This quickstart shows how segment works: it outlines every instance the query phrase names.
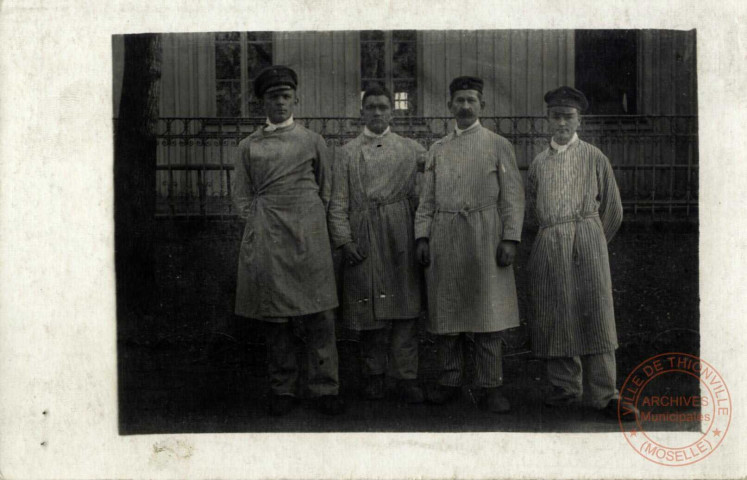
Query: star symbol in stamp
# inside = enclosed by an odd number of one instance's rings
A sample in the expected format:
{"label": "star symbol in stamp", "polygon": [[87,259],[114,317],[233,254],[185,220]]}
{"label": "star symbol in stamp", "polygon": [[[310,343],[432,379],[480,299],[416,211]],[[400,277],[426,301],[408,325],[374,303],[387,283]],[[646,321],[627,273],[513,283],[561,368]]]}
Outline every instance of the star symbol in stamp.
{"label": "star symbol in stamp", "polygon": [[719,437],[721,433],[721,431],[717,428],[712,431],[712,432],[715,437]]}
{"label": "star symbol in stamp", "polygon": [[631,437],[635,437],[637,433],[638,432],[634,429],[630,431],[630,435]]}

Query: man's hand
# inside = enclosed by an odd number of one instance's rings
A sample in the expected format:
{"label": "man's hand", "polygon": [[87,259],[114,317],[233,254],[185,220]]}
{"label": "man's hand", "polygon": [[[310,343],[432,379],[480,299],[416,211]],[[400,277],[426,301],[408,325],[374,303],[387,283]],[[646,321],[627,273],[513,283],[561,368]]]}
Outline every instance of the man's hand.
{"label": "man's hand", "polygon": [[343,249],[344,257],[346,263],[351,266],[359,265],[367,257],[359,251],[355,242],[350,242],[342,246]]}
{"label": "man's hand", "polygon": [[512,264],[516,255],[517,246],[517,242],[508,240],[505,240],[500,243],[497,254],[497,264],[501,267],[506,267]]}
{"label": "man's hand", "polygon": [[430,262],[429,240],[426,238],[419,238],[416,242],[416,257],[420,264],[424,267],[429,266]]}

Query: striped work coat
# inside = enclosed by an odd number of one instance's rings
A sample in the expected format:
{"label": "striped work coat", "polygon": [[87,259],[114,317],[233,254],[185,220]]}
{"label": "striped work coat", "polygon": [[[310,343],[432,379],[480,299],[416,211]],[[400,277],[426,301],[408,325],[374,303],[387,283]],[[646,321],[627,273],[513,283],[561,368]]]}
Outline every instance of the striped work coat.
{"label": "striped work coat", "polygon": [[326,207],[330,194],[330,160],[325,142],[321,136],[293,122],[292,125],[269,132],[262,128],[240,142],[234,172],[232,195],[240,217],[246,222],[239,254],[236,300],[236,314],[243,316],[272,322],[285,321],[285,317],[306,315],[335,308],[338,304],[326,219]]}
{"label": "striped work coat", "polygon": [[343,147],[334,168],[333,190],[328,213],[330,236],[333,247],[337,248],[354,241],[359,251],[367,257],[363,262],[354,266],[343,264],[342,311],[345,324],[348,328],[359,330],[383,328],[385,319],[405,319],[418,317],[421,310],[421,275],[414,253],[414,206],[417,202],[416,189],[417,160],[426,150],[414,141],[390,132],[376,139],[362,134]]}
{"label": "striped work coat", "polygon": [[539,357],[574,356],[612,351],[617,347],[617,342],[607,244],[614,236],[622,223],[622,204],[610,162],[600,150],[585,142],[577,140],[561,153],[550,147],[538,155],[530,166],[527,185],[528,215],[534,215],[538,223],[539,230],[533,246],[529,262],[532,301],[533,305],[529,323],[533,353]]}
{"label": "striped work coat", "polygon": [[492,332],[519,326],[519,316],[513,267],[498,267],[497,260],[498,248],[502,240],[520,241],[524,212],[524,192],[521,177],[517,167],[513,148],[508,140],[481,126],[466,130],[458,137],[454,131],[434,144],[428,153],[419,207],[416,214],[415,229],[416,238],[429,238],[431,262],[426,271],[429,314],[428,330],[437,335],[463,332]]}

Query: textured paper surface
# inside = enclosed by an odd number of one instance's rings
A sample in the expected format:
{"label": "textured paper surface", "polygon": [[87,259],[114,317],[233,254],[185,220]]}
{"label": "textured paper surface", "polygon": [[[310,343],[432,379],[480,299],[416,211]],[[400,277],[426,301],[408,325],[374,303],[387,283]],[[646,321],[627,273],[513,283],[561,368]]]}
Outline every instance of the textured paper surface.
{"label": "textured paper surface", "polygon": [[[77,1],[73,2],[26,0],[0,3],[0,388],[0,478],[220,478],[730,478],[747,476],[744,371],[746,325],[742,306],[747,265],[747,238],[743,233],[747,208],[744,124],[747,101],[747,7],[740,1],[590,2],[357,1],[348,3],[314,0],[287,2],[193,1]],[[720,370],[731,391],[735,412],[727,439],[710,458],[689,467],[669,468],[646,462],[631,450],[620,433],[602,434],[254,434],[117,436],[112,167],[111,35],[119,33],[254,30],[373,29],[377,28],[488,28],[646,28],[697,29],[700,172],[701,356]]]}

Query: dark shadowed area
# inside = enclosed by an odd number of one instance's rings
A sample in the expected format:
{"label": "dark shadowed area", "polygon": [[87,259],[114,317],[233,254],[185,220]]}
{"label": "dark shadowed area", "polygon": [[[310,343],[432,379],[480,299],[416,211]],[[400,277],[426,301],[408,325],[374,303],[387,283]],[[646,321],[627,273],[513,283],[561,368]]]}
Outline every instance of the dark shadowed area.
{"label": "dark shadowed area", "polygon": [[[505,360],[506,393],[514,408],[510,414],[499,416],[481,411],[472,403],[470,389],[465,387],[462,398],[454,404],[439,407],[427,405],[406,406],[389,399],[378,402],[362,401],[357,395],[359,377],[358,346],[354,332],[338,330],[342,394],[348,402],[348,413],[339,417],[326,417],[304,404],[283,418],[268,417],[264,411],[267,391],[264,343],[254,323],[233,315],[233,308],[240,225],[231,222],[201,223],[164,220],[158,224],[155,244],[157,304],[145,313],[119,315],[119,370],[120,430],[121,434],[232,432],[421,431],[445,432],[455,431],[595,432],[619,431],[618,424],[584,409],[561,410],[544,408],[541,397],[547,390],[542,362],[532,358],[524,327],[506,332],[507,354]],[[642,222],[627,223],[609,246],[619,341],[618,360],[618,387],[637,364],[655,354],[676,351],[697,355],[699,350],[698,236],[694,224],[656,224]],[[525,267],[532,238],[531,232],[523,240],[516,271],[523,323],[526,319],[529,298]],[[424,383],[435,380],[435,347],[428,334],[421,333],[420,375]],[[694,378],[670,384],[671,394],[697,394],[698,385]],[[695,424],[677,424],[667,428],[698,429]]]}

